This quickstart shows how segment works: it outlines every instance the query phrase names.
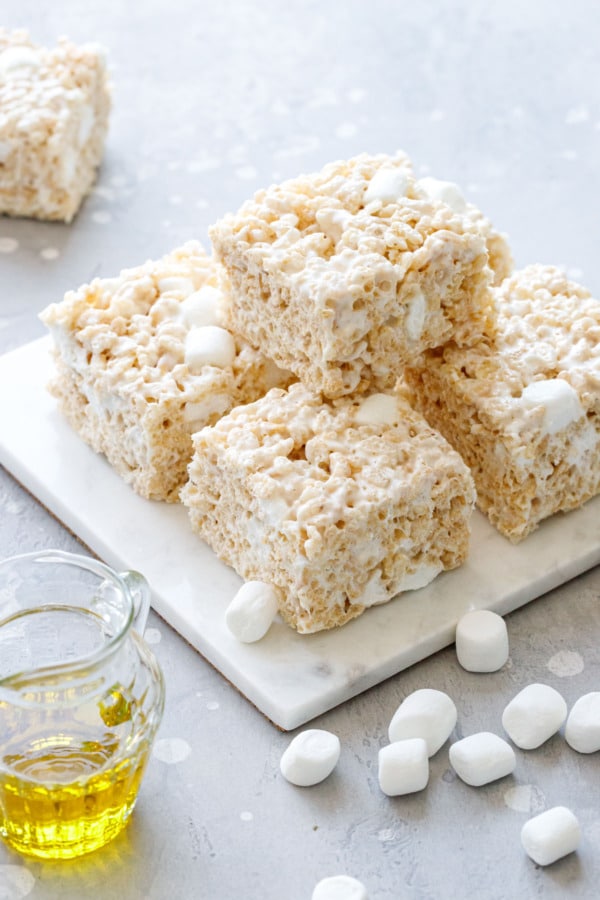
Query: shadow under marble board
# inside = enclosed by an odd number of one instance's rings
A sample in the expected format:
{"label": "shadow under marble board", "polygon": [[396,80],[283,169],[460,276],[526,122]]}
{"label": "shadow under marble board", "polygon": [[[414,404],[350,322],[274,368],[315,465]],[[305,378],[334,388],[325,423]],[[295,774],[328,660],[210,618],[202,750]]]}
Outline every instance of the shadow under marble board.
{"label": "shadow under marble board", "polygon": [[43,338],[0,357],[0,462],[45,506],[103,560],[117,569],[137,569],[146,576],[152,589],[154,609],[276,725],[289,731],[452,643],[457,620],[469,609],[488,608],[504,615],[600,562],[600,496],[576,511],[549,519],[521,545],[511,546],[479,513],[475,513],[468,560],[461,568],[441,575],[426,588],[403,594],[387,604],[373,608],[340,629],[302,637],[278,620],[261,642],[248,645],[238,643],[225,626],[223,612],[242,581],[191,532],[183,506],[142,500],[113,472],[104,459],[87,447],[62,419],[45,387],[51,371],[49,338]]}

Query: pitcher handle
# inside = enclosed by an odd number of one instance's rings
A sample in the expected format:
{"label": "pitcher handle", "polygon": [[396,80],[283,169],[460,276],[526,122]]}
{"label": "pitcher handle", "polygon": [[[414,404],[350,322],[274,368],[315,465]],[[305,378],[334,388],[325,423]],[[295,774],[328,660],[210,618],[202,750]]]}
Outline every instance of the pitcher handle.
{"label": "pitcher handle", "polygon": [[127,586],[131,595],[133,602],[133,628],[141,635],[143,635],[145,628],[150,607],[150,590],[149,585],[145,577],[138,572],[134,571],[119,572],[120,576]]}

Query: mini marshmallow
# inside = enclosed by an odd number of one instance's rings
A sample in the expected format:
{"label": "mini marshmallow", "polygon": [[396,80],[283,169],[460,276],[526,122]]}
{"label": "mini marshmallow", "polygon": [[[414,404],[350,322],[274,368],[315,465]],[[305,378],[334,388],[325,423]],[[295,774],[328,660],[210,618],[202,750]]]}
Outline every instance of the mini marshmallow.
{"label": "mini marshmallow", "polygon": [[280,769],[286,780],[297,786],[305,787],[314,785],[321,782],[330,775],[339,760],[340,752],[340,742],[337,736],[327,731],[318,729],[309,729],[300,733],[293,739],[284,752],[280,761]]}
{"label": "mini marshmallow", "polygon": [[360,881],[349,876],[343,875],[338,875],[323,879],[316,885],[313,891],[311,900],[368,900],[366,889]]}
{"label": "mini marshmallow", "polygon": [[523,826],[521,832],[521,842],[525,851],[532,860],[539,865],[544,866],[548,865],[576,850],[580,842],[581,834],[579,823],[576,817],[568,808],[561,806],[556,806],[528,820]]}
{"label": "mini marshmallow", "polygon": [[390,723],[388,732],[390,743],[408,738],[421,737],[426,741],[429,757],[433,756],[449,737],[457,722],[457,709],[450,697],[442,691],[431,689],[419,689],[406,697],[397,710]]}
{"label": "mini marshmallow", "polygon": [[389,796],[398,796],[421,791],[426,787],[429,779],[429,766],[427,744],[423,738],[411,738],[394,742],[380,749],[378,757],[379,768],[378,770],[379,784],[382,791]]}
{"label": "mini marshmallow", "polygon": [[362,401],[357,409],[354,418],[357,425],[395,425],[398,421],[398,404],[395,396],[382,393],[377,393],[371,395]]}
{"label": "mini marshmallow", "polygon": [[259,581],[248,581],[240,588],[227,608],[225,615],[225,621],[228,628],[239,641],[246,643],[252,643],[261,639],[268,631],[278,611],[278,603],[276,590],[272,585]]}
{"label": "mini marshmallow", "polygon": [[543,426],[544,432],[551,435],[566,428],[585,414],[576,391],[565,379],[557,378],[534,381],[525,387],[518,401],[521,405],[531,408],[542,406],[544,411]]}
{"label": "mini marshmallow", "polygon": [[565,738],[568,744],[579,753],[593,753],[600,750],[600,692],[591,692],[580,697],[575,703],[568,716],[565,729]]}
{"label": "mini marshmallow", "polygon": [[567,716],[567,704],[558,691],[548,685],[535,683],[527,686],[513,698],[505,708],[502,717],[502,725],[513,742],[522,749],[536,749],[560,729]]}
{"label": "mini marshmallow", "polygon": [[466,784],[476,787],[484,785],[508,775],[514,771],[516,764],[516,758],[513,749],[507,742],[497,735],[489,732],[480,732],[461,739],[450,746],[449,755],[450,763],[458,775]]}
{"label": "mini marshmallow", "polygon": [[371,179],[364,196],[365,205],[374,201],[381,201],[382,203],[395,202],[406,195],[410,181],[408,175],[400,169],[389,167],[381,167]]}
{"label": "mini marshmallow", "polygon": [[423,331],[426,315],[426,300],[425,296],[421,290],[417,288],[412,292],[405,315],[404,326],[409,339],[416,341],[420,339]]}
{"label": "mini marshmallow", "polygon": [[212,366],[223,368],[233,365],[236,353],[234,338],[227,330],[217,326],[208,325],[193,328],[187,333],[185,345],[185,361],[192,373],[199,374],[203,366]]}
{"label": "mini marshmallow", "polygon": [[456,642],[456,652],[459,663],[466,670],[472,672],[493,672],[499,670],[506,662],[508,658],[509,648],[507,629],[504,619],[494,612],[487,610],[472,610],[461,617],[457,625],[455,638]]}
{"label": "mini marshmallow", "polygon": [[462,213],[466,210],[467,204],[458,186],[452,182],[439,180],[432,177],[424,177],[417,182],[419,188],[423,190],[430,199],[444,203],[456,212]]}
{"label": "mini marshmallow", "polygon": [[205,285],[199,290],[191,294],[181,303],[180,312],[185,323],[188,327],[213,326],[219,325],[221,320],[221,308],[224,303],[224,294],[219,290],[209,285]]}
{"label": "mini marshmallow", "polygon": [[194,285],[191,279],[179,276],[170,276],[162,278],[158,281],[157,286],[161,294],[171,293],[180,295],[186,297],[194,291]]}
{"label": "mini marshmallow", "polygon": [[345,229],[349,225],[353,218],[351,214],[345,210],[330,208],[322,208],[316,212],[315,217],[317,222],[325,234],[335,242],[339,241]]}

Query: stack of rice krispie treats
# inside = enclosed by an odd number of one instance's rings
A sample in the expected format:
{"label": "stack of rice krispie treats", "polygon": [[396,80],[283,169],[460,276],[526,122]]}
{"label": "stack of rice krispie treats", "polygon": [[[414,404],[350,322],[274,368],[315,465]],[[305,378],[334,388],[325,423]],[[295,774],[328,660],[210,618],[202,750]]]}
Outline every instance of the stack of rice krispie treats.
{"label": "stack of rice krispie treats", "polygon": [[514,275],[507,241],[452,183],[415,177],[410,160],[402,155],[363,155],[266,189],[211,227],[212,258],[193,242],[159,260],[82,287],[42,315],[55,337],[57,370],[52,389],[73,426],[142,496],[185,503],[192,528],[244,579],[264,581],[276,587],[281,617],[302,634],[340,625],[404,591],[423,587],[441,572],[459,566],[467,557],[471,514],[476,501],[505,536],[519,541],[546,516],[578,505],[600,490],[598,415],[600,379],[600,307],[584,289],[565,281],[557,270],[536,266]]}
{"label": "stack of rice krispie treats", "polygon": [[400,379],[407,364],[452,339],[460,346],[473,344],[492,323],[492,285],[510,272],[511,258],[505,241],[477,209],[465,203],[456,186],[430,178],[417,180],[406,155],[363,155],[259,192],[236,213],[215,224],[210,233],[216,256],[226,269],[231,288],[226,320],[228,327],[298,377],[298,383],[236,410],[193,437],[195,450],[182,500],[188,506],[192,526],[243,578],[264,580],[279,588],[281,616],[301,633],[340,625],[405,590],[423,587],[442,571],[460,565],[467,556],[470,518],[476,495],[472,478],[460,455],[410,405]]}

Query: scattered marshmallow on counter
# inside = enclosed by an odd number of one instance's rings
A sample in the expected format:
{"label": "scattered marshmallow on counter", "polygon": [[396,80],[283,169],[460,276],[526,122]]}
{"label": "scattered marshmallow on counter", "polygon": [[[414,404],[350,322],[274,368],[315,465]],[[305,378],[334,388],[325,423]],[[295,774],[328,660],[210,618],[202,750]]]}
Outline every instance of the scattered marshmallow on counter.
{"label": "scattered marshmallow on counter", "polygon": [[389,725],[389,739],[391,743],[408,738],[420,737],[426,740],[429,758],[435,754],[449,737],[457,722],[457,709],[451,698],[442,691],[427,688],[417,690],[405,698],[398,708]]}
{"label": "scattered marshmallow on counter", "polygon": [[278,606],[276,590],[272,585],[259,581],[247,581],[238,591],[226,610],[225,621],[228,628],[239,641],[246,643],[253,643],[263,638],[268,631],[278,611]]}
{"label": "scattered marshmallow on counter", "polygon": [[427,743],[423,738],[410,738],[392,743],[380,749],[379,754],[379,769],[378,774],[380,787],[383,792],[389,796],[398,796],[421,791],[426,787],[429,779],[429,767]]}
{"label": "scattered marshmallow on counter", "polygon": [[459,740],[450,746],[449,755],[450,763],[460,778],[469,785],[476,787],[484,785],[508,775],[514,771],[516,764],[515,754],[511,746],[504,740],[497,735],[489,732],[480,732]]}
{"label": "scattered marshmallow on counter", "polygon": [[227,330],[215,325],[203,325],[205,326],[194,327],[187,333],[185,344],[185,361],[189,368],[194,374],[198,374],[204,366],[213,366],[224,368],[233,364],[236,354],[235,342],[232,336]]}
{"label": "scattered marshmallow on counter", "polygon": [[305,787],[311,786],[321,782],[331,774],[339,759],[340,753],[340,742],[337,736],[327,731],[318,729],[309,729],[300,733],[293,739],[284,752],[280,761],[280,769],[285,779],[296,786]]}
{"label": "scattered marshmallow on counter", "polygon": [[326,878],[317,883],[313,891],[311,900],[368,900],[368,897],[365,886],[358,880],[346,875],[339,875]]}
{"label": "scattered marshmallow on counter", "polygon": [[556,806],[528,820],[523,826],[521,833],[521,842],[528,856],[537,864],[543,866],[549,865],[561,858],[576,850],[580,842],[581,834],[579,823],[576,817],[568,808],[561,806]]}
{"label": "scattered marshmallow on counter", "polygon": [[536,749],[558,731],[567,718],[567,704],[558,691],[548,685],[535,683],[527,686],[514,697],[505,708],[502,717],[502,725],[511,739],[519,748],[527,750]]}
{"label": "scattered marshmallow on counter", "polygon": [[457,625],[455,638],[456,644],[456,652],[459,663],[466,670],[472,672],[496,672],[507,662],[509,651],[508,633],[504,619],[495,612],[481,609],[471,611],[462,616]]}
{"label": "scattered marshmallow on counter", "polygon": [[565,728],[565,738],[570,747],[580,753],[590,754],[600,750],[600,692],[591,692],[580,697],[573,706],[568,716]]}

